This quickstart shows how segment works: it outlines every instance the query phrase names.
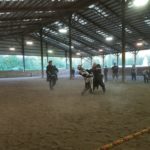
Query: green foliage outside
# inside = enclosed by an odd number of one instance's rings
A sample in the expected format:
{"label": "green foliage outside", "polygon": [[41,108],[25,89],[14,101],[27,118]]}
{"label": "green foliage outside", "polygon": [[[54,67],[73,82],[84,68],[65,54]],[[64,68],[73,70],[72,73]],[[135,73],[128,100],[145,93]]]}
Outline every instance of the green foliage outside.
{"label": "green foliage outside", "polygon": [[0,69],[1,71],[10,70],[23,70],[22,56],[10,55],[12,56],[8,55],[0,55]]}
{"label": "green foliage outside", "polygon": [[[0,70],[3,71],[7,71],[5,70],[12,71],[22,71],[23,69],[23,57],[19,55],[0,55]],[[92,63],[98,63],[102,65],[103,65],[102,63],[103,61],[101,56],[97,56],[92,58],[92,62],[91,63],[91,58],[87,57],[82,59],[82,61],[81,63],[81,58],[73,58],[72,61],[72,68],[73,66],[76,70],[77,68],[77,66],[82,63],[82,64],[83,67],[87,69],[91,68]],[[25,70],[41,70],[41,57],[39,56],[25,56]],[[47,61],[47,58],[45,56],[44,59],[44,68],[45,70],[49,60],[52,60],[54,65],[58,68],[61,69],[69,69],[69,60],[67,57],[67,66],[66,63],[66,58],[60,57],[49,57]],[[136,58],[136,65],[139,66],[149,66],[150,64],[150,50],[147,50],[143,51],[139,51]],[[115,55],[109,54],[111,55],[106,55],[104,61],[104,65],[107,65],[108,68],[110,68],[114,65],[112,64],[117,62],[117,56]],[[126,67],[131,67],[134,63],[134,57],[133,53],[126,52]],[[120,68],[122,65],[122,55],[120,54],[118,58],[118,64]]]}

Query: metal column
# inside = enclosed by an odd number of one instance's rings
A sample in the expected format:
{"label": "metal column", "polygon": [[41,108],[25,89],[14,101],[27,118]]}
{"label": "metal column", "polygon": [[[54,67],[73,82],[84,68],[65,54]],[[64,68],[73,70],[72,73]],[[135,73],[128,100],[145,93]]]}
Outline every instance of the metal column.
{"label": "metal column", "polygon": [[82,55],[81,58],[81,67],[83,63],[83,61],[82,63],[83,57]]}
{"label": "metal column", "polygon": [[43,79],[44,77],[44,73],[43,60],[43,36],[42,38],[43,32],[43,28],[41,28],[40,33],[40,42],[41,56],[41,73]]}
{"label": "metal column", "polygon": [[103,69],[105,65],[105,55],[103,53],[102,57],[103,61]]}
{"label": "metal column", "polygon": [[22,50],[23,62],[23,72],[25,72],[25,55],[24,42],[24,35],[22,34],[21,40]]}
{"label": "metal column", "polygon": [[66,64],[66,69],[68,69],[67,62],[68,61],[67,56],[67,51],[65,51]]}
{"label": "metal column", "polygon": [[125,0],[122,0],[122,82],[125,82],[125,48],[126,42],[125,27],[125,16],[126,10],[125,12],[126,8],[126,4]]}
{"label": "metal column", "polygon": [[119,63],[119,53],[116,54],[117,58],[117,67]]}
{"label": "metal column", "polygon": [[136,67],[137,54],[139,52],[135,50],[133,53],[134,55],[134,63]]}
{"label": "metal column", "polygon": [[46,45],[46,51],[47,59],[47,63],[49,60],[48,56],[49,58],[48,51],[48,46],[47,41],[45,47]]}
{"label": "metal column", "polygon": [[71,49],[72,43],[72,35],[71,37],[72,31],[72,26],[71,28],[72,24],[71,21],[72,23],[72,14],[69,19],[69,55],[70,69],[70,81],[72,77],[71,73],[72,75],[71,70],[72,72],[72,47]]}
{"label": "metal column", "polygon": [[93,65],[93,59],[91,55],[90,59],[91,57],[91,68]]}

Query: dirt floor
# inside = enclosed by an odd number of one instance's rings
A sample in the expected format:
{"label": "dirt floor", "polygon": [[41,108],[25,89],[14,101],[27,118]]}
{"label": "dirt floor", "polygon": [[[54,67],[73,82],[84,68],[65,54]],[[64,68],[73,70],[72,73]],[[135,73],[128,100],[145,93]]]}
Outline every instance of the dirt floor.
{"label": "dirt floor", "polygon": [[[76,79],[71,81],[67,79],[59,79],[54,90],[50,91],[48,87],[48,83],[44,79],[36,78],[30,78],[26,79],[10,79],[0,80],[0,150],[95,150],[103,145],[111,142],[119,138],[141,130],[150,126],[150,83],[145,85],[142,81],[130,82],[123,84],[120,82],[108,82],[106,85],[107,90],[104,95],[101,89],[93,94],[86,93],[83,97],[80,94],[84,84],[82,79]],[[150,150],[150,134],[145,134],[137,138],[114,148],[114,150]]]}

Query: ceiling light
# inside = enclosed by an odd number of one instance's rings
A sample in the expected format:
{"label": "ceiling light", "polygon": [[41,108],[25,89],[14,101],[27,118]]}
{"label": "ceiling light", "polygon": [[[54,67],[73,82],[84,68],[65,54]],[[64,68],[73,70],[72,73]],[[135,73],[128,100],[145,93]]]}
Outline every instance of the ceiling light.
{"label": "ceiling light", "polygon": [[15,51],[15,49],[16,48],[12,47],[8,49],[11,51]]}
{"label": "ceiling light", "polygon": [[29,45],[33,45],[33,42],[31,41],[27,41],[26,44]]}
{"label": "ceiling light", "polygon": [[99,49],[99,52],[103,52],[103,49]]}
{"label": "ceiling light", "polygon": [[91,9],[95,7],[95,5],[93,4],[87,7]]}
{"label": "ceiling light", "polygon": [[139,42],[135,45],[140,46],[144,45],[143,44],[142,42]]}
{"label": "ceiling light", "polygon": [[48,50],[48,53],[53,53],[53,51],[52,50]]}
{"label": "ceiling light", "polygon": [[62,33],[67,33],[67,29],[65,28],[61,28],[63,29],[59,29],[59,32]]}
{"label": "ceiling light", "polygon": [[149,0],[134,0],[133,3],[134,6],[139,7],[143,6],[147,4]]}
{"label": "ceiling light", "polygon": [[82,54],[79,52],[77,52],[76,55],[80,56]]}
{"label": "ceiling light", "polygon": [[112,41],[113,39],[113,37],[106,37],[106,41]]}

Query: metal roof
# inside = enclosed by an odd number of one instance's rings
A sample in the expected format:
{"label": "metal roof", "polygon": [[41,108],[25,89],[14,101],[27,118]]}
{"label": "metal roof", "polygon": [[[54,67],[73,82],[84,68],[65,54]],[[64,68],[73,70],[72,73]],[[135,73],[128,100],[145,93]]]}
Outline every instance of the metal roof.
{"label": "metal roof", "polygon": [[[121,38],[122,40],[121,32],[122,26],[121,22],[122,18],[121,0],[55,0],[0,0],[0,37],[3,38],[7,36],[20,36],[20,34],[23,34],[39,40],[40,35],[39,34],[40,29],[43,28],[43,40],[53,47],[59,50],[68,51],[69,47],[69,35],[59,33],[59,28],[64,27],[68,28],[69,24],[69,18],[72,14],[72,22],[71,26],[72,30],[72,49],[74,53],[80,51],[84,54],[92,55],[107,54],[121,52]],[[146,6],[139,8],[133,7],[133,0],[126,0],[126,13],[125,17],[126,23],[126,51],[132,51],[142,49],[150,49],[150,1]],[[114,37],[112,41],[106,41],[106,37],[110,36]],[[135,44],[138,42],[143,42],[143,46],[139,47]],[[103,52],[99,52],[99,49],[103,49]]]}

